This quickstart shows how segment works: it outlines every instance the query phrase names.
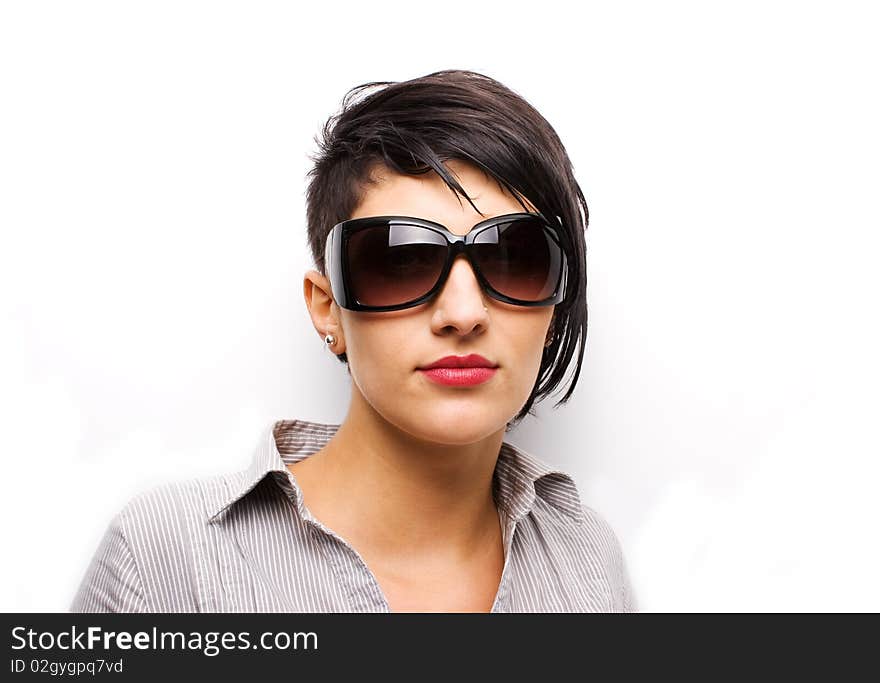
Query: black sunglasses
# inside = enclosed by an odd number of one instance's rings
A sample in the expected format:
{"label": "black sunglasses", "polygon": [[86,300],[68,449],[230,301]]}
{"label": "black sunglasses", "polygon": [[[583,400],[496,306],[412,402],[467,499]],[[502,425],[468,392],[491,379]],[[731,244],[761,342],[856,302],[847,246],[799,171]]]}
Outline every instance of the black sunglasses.
{"label": "black sunglasses", "polygon": [[380,216],[356,218],[340,222],[331,229],[325,246],[325,265],[337,305],[353,311],[392,311],[413,307],[429,300],[442,289],[456,256],[464,252],[484,292],[498,301],[528,307],[553,305],[563,301],[567,276],[567,259],[562,245],[559,228],[540,213],[513,213],[487,219],[477,223],[465,236],[452,233],[444,225],[425,219],[402,216]]}

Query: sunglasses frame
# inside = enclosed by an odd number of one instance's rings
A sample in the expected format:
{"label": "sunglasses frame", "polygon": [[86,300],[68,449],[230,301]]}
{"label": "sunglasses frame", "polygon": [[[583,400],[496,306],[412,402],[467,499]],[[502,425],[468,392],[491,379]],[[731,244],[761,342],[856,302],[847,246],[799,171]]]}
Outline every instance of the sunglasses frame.
{"label": "sunglasses frame", "polygon": [[[334,297],[338,306],[353,311],[376,312],[404,310],[429,301],[443,288],[457,254],[463,253],[471,265],[473,271],[484,292],[492,298],[502,302],[525,307],[547,306],[557,304],[564,300],[568,277],[568,263],[559,228],[542,214],[529,212],[507,214],[486,219],[475,224],[466,235],[455,234],[442,224],[426,219],[397,215],[385,215],[349,219],[336,224],[329,232],[325,247],[325,268],[328,273]],[[427,293],[413,300],[400,304],[384,306],[374,306],[363,304],[355,299],[351,291],[347,259],[343,258],[351,234],[360,230],[389,222],[425,228],[444,236],[447,243],[447,253],[443,267],[436,283]],[[500,224],[525,217],[532,219],[537,218],[559,248],[562,255],[562,263],[558,280],[552,294],[544,300],[533,302],[511,298],[495,290],[483,275],[472,253],[473,245],[479,234]]]}

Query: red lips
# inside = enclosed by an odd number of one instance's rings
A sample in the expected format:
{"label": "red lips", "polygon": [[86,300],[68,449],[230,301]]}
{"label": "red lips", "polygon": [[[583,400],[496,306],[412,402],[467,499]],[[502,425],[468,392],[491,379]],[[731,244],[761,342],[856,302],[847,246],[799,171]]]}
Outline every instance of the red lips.
{"label": "red lips", "polygon": [[449,368],[472,368],[476,367],[491,368],[497,367],[497,364],[491,362],[484,357],[478,354],[469,354],[471,355],[460,356],[450,355],[439,359],[419,369],[425,369],[440,368],[444,367]]}

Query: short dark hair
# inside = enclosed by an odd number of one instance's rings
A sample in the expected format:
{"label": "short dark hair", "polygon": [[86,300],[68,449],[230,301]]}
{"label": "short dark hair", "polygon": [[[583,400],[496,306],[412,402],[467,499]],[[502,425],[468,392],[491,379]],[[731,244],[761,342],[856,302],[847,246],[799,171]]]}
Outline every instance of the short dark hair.
{"label": "short dark hair", "polygon": [[[571,161],[554,128],[520,95],[486,75],[465,70],[443,70],[402,82],[376,81],[355,86],[343,97],[341,110],[325,122],[320,137],[315,137],[319,152],[308,157],[315,165],[309,170],[306,203],[308,242],[317,269],[325,276],[324,249],[328,233],[336,223],[350,218],[373,180],[371,171],[378,163],[400,174],[416,175],[434,170],[457,195],[463,196],[482,215],[442,162],[455,159],[471,163],[492,177],[521,203],[525,196],[542,215],[559,218],[570,271],[565,299],[556,306],[552,323],[552,344],[544,350],[538,377],[528,400],[507,426],[508,431],[532,411],[532,405],[552,392],[562,381],[573,356],[577,356],[574,374],[566,394],[555,406],[567,402],[577,382],[583,358],[587,332],[586,271],[585,233],[589,217],[585,196],[574,177]],[[345,352],[336,356],[347,365]]]}

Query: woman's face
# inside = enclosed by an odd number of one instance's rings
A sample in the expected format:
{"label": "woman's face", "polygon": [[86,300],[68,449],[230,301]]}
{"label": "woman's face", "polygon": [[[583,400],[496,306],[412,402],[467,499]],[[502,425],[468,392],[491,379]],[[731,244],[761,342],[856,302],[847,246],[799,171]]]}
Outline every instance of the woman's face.
{"label": "woman's face", "polygon": [[[355,400],[363,400],[384,419],[418,439],[450,445],[472,443],[498,432],[523,407],[536,381],[554,306],[522,307],[497,301],[483,292],[467,259],[459,254],[441,291],[430,301],[402,311],[369,313],[340,309],[320,292],[331,293],[329,281],[313,270],[306,275],[306,300],[320,337],[331,331],[338,340],[331,351],[347,354]],[[499,215],[524,211],[518,201],[476,167],[454,159],[446,164],[483,215],[478,214],[466,200],[457,196],[434,171],[418,176],[399,175],[382,166],[373,174],[377,184],[368,186],[364,197],[350,218],[384,215],[401,215],[424,218],[441,223],[455,234],[464,235],[479,221]],[[488,380],[478,384],[453,386],[436,383],[418,369],[446,356],[480,354],[498,367]],[[310,292],[309,280],[322,290]]]}

